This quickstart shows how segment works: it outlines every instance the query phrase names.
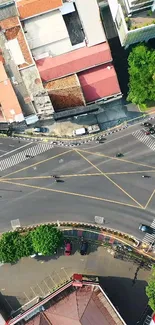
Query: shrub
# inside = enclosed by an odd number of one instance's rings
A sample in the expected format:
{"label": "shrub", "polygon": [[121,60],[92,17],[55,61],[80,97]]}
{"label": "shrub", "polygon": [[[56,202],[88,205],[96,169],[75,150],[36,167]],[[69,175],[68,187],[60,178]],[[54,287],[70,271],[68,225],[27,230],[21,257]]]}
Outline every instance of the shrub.
{"label": "shrub", "polygon": [[34,247],[35,252],[39,253],[39,252],[43,254],[44,255],[49,255],[54,254],[54,253],[61,244],[63,239],[63,235],[61,231],[54,227],[50,225],[41,225],[31,232],[32,243],[33,249]]}

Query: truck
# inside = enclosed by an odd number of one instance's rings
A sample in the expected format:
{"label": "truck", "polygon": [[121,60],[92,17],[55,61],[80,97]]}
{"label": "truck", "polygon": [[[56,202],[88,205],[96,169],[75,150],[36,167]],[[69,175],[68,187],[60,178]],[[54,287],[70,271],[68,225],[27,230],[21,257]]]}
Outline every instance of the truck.
{"label": "truck", "polygon": [[101,131],[100,130],[100,128],[98,124],[93,124],[95,125],[88,126],[87,131],[89,134],[93,133]]}
{"label": "truck", "polygon": [[75,130],[73,130],[73,136],[77,136],[86,134],[86,129],[83,127]]}

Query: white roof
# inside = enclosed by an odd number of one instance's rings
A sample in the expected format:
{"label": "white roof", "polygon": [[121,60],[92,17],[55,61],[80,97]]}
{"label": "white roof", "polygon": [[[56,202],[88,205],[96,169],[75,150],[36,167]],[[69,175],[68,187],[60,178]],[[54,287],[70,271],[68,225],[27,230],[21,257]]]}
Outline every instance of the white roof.
{"label": "white roof", "polygon": [[104,31],[100,16],[99,8],[96,0],[75,0],[76,5],[84,31],[86,38],[88,46],[92,46],[106,41],[106,37]]}
{"label": "white roof", "polygon": [[20,47],[17,39],[13,39],[13,40],[8,41],[8,47],[11,53],[11,55],[13,59],[17,66],[18,65],[25,63],[25,60]]}

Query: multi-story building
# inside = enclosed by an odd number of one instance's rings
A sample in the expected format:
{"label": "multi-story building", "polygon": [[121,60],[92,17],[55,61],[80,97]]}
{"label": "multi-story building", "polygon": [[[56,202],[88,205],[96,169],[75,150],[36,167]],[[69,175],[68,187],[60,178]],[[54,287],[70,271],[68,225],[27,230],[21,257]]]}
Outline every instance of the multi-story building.
{"label": "multi-story building", "polygon": [[43,86],[40,76],[28,44],[19,18],[19,14],[17,9],[16,4],[13,0],[1,0],[0,7],[0,40],[1,58],[3,61],[7,74],[11,81],[15,92],[17,96],[24,115],[25,116],[32,114],[37,114],[41,116],[47,116],[53,112],[53,108],[51,102],[47,93]]}
{"label": "multi-story building", "polygon": [[[109,4],[110,9],[112,16],[114,22],[119,36],[120,41],[122,46],[127,47],[132,44],[145,41],[146,43],[150,39],[155,37],[155,0],[108,0],[107,4]],[[104,6],[106,4],[101,2],[100,7]]]}
{"label": "multi-story building", "polygon": [[5,61],[5,65],[9,67],[9,77],[13,76],[12,83],[18,96],[20,91],[19,100],[25,115],[33,114],[44,115],[52,114],[53,110],[57,111],[73,107],[80,107],[100,101],[102,102],[121,97],[121,93],[114,67],[112,63],[112,58],[109,46],[107,42],[100,16],[97,0],[77,0],[73,1],[51,0],[46,1],[42,0],[16,0],[16,2],[7,0],[1,0],[4,1],[0,19],[1,37],[1,48]]}

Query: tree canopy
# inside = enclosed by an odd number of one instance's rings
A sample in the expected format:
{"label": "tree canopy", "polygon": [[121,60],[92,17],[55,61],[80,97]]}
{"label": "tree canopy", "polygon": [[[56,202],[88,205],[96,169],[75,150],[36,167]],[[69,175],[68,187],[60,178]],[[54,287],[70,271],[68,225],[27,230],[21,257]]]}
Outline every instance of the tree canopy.
{"label": "tree canopy", "polygon": [[129,55],[128,59],[128,63],[129,67],[128,66],[129,78],[129,87],[128,100],[136,104],[145,104],[147,100],[148,101],[154,101],[155,99],[155,51],[142,44],[133,48]]}
{"label": "tree canopy", "polygon": [[44,255],[52,255],[57,249],[61,244],[63,239],[63,235],[61,231],[51,225],[41,225],[34,230],[26,233],[19,233],[18,231],[12,232],[8,232],[3,234],[0,240],[0,261],[6,263],[13,263],[17,262],[20,258],[24,257],[29,256],[35,253],[41,253]]}
{"label": "tree canopy", "polygon": [[155,266],[153,266],[152,273],[152,274],[148,282],[148,286],[146,288],[146,293],[149,299],[149,302],[148,303],[152,310],[155,311]]}
{"label": "tree canopy", "polygon": [[10,263],[9,262],[13,263],[20,259],[23,255],[24,257],[24,240],[18,232],[8,232],[3,234],[1,239],[0,242],[0,260],[6,263]]}
{"label": "tree canopy", "polygon": [[62,243],[63,235],[61,231],[51,225],[42,225],[38,227],[33,231],[31,232],[32,244],[35,251],[35,252],[39,253],[39,252],[43,254],[44,255],[50,255],[54,253],[61,244]]}

